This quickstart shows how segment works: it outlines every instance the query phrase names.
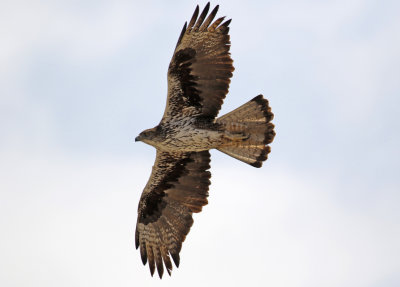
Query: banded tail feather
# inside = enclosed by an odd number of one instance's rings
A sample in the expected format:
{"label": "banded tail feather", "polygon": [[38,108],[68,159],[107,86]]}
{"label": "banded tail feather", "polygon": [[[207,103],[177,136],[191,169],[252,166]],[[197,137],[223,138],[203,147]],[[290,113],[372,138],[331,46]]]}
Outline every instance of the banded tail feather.
{"label": "banded tail feather", "polygon": [[223,125],[224,129],[228,134],[239,135],[236,139],[229,140],[217,149],[218,150],[246,163],[258,168],[262,166],[263,160],[264,162],[267,158],[271,148],[267,145],[273,141],[275,135],[274,126],[271,122],[274,116],[269,106],[268,100],[264,99],[262,95],[258,95],[258,96],[229,113],[222,116],[216,120],[216,122]]}

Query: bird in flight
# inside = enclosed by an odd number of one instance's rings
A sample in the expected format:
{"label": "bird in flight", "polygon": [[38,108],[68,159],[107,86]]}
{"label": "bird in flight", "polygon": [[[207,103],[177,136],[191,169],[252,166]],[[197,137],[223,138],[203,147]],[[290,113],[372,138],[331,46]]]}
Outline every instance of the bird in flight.
{"label": "bird in flight", "polygon": [[217,116],[228,90],[234,68],[230,53],[229,20],[225,21],[225,16],[213,21],[220,6],[215,7],[207,17],[211,3],[208,3],[199,16],[199,5],[195,10],[189,24],[185,23],[177,43],[168,71],[168,93],[166,106],[163,117],[157,126],[143,131],[136,137],[135,141],[141,141],[156,148],[157,153],[152,172],[139,201],[135,240],[136,248],[140,248],[141,258],[144,266],[148,261],[152,277],[156,268],[161,279],[165,268],[170,276],[172,268],[171,257],[177,267],[179,267],[181,246],[193,223],[192,214],[200,212],[207,203],[208,191],[210,183],[210,149],[216,149],[252,166],[259,168],[266,159],[270,149],[269,145],[275,137],[274,126],[271,122],[273,116],[268,101],[259,95],[231,112],[217,118]]}

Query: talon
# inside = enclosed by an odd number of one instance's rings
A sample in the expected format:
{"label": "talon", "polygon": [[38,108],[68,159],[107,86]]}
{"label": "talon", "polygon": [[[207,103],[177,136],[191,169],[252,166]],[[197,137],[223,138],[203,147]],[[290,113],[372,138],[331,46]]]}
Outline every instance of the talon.
{"label": "talon", "polygon": [[224,135],[224,137],[232,141],[240,141],[240,140],[242,141],[247,140],[250,136],[251,135],[247,135],[243,133],[237,133],[233,134],[229,132],[226,131]]}

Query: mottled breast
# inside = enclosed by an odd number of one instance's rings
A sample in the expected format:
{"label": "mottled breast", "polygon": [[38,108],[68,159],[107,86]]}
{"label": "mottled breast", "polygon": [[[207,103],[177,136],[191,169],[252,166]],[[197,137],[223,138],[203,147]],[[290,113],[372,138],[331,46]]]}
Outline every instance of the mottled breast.
{"label": "mottled breast", "polygon": [[165,139],[159,148],[166,151],[181,151],[183,152],[208,150],[217,147],[221,144],[223,132],[219,131],[212,126],[212,124],[208,125],[204,124],[199,125],[199,123],[194,119],[184,120],[176,121],[163,125],[163,129],[165,130]]}

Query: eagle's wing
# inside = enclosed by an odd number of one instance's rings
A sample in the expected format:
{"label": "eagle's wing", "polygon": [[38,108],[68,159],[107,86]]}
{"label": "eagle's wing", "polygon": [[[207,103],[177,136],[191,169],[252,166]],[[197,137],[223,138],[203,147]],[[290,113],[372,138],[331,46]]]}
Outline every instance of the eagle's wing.
{"label": "eagle's wing", "polygon": [[203,206],[207,204],[208,191],[211,175],[209,171],[210,155],[208,151],[184,153],[170,153],[157,151],[157,155],[150,178],[141,196],[138,209],[138,217],[135,238],[136,249],[140,246],[140,251],[143,264],[148,261],[152,276],[156,265],[160,279],[163,274],[163,261],[169,275],[172,269],[170,254],[177,267],[179,266],[179,254],[181,246],[193,223],[192,213],[201,211]]}
{"label": "eagle's wing", "polygon": [[199,9],[198,5],[189,23],[189,25],[185,24],[178,40],[168,71],[168,95],[166,107],[162,121],[168,121],[171,117],[180,116],[198,116],[213,119],[217,116],[228,90],[234,68],[232,62],[229,51],[230,47],[229,25],[231,20],[224,21],[224,17],[219,18],[212,23],[219,6],[216,6],[206,19],[210,4],[208,3],[198,18]]}

